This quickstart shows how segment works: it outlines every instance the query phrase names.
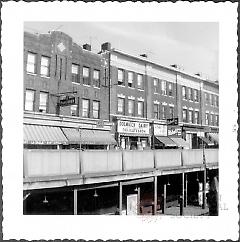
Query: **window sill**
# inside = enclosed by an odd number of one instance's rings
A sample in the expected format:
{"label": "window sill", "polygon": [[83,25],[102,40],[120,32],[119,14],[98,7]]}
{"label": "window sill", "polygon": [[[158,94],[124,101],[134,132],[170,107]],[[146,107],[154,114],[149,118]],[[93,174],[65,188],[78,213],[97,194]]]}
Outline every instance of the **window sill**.
{"label": "window sill", "polygon": [[144,92],[144,89],[139,89],[138,87],[138,91]]}
{"label": "window sill", "polygon": [[93,88],[101,90],[100,89],[100,87],[94,86],[93,87]]}
{"label": "window sill", "polygon": [[40,77],[48,79],[50,79],[50,76],[48,76],[40,75]]}
{"label": "window sill", "polygon": [[91,85],[86,84],[82,84],[84,85],[82,86],[91,87]]}
{"label": "window sill", "polygon": [[34,73],[27,72],[28,75],[37,76],[37,75],[38,74]]}
{"label": "window sill", "polygon": [[122,87],[127,87],[125,85],[117,84],[117,86]]}
{"label": "window sill", "polygon": [[72,82],[72,84],[79,85],[81,85],[81,83],[76,82]]}

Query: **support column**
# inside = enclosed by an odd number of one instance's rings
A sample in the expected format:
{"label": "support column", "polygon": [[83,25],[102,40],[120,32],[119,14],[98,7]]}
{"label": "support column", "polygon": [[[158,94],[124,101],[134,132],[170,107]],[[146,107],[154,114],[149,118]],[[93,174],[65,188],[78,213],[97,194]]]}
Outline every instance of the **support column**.
{"label": "support column", "polygon": [[154,179],[154,210],[153,214],[156,215],[157,213],[157,176],[155,176]]}
{"label": "support column", "polygon": [[163,201],[162,213],[164,214],[166,211],[166,203],[167,189],[166,190],[167,186],[168,185],[164,184],[164,188]]}
{"label": "support column", "polygon": [[187,196],[188,194],[187,189],[187,185],[188,181],[187,178],[187,174],[185,174],[185,196],[184,203],[184,207],[187,207]]}
{"label": "support column", "polygon": [[140,215],[140,188],[138,185],[137,192],[137,214]]}
{"label": "support column", "polygon": [[119,182],[119,214],[122,215],[122,182]]}
{"label": "support column", "polygon": [[78,189],[74,188],[74,215],[77,215],[77,190]]}
{"label": "support column", "polygon": [[203,181],[203,198],[202,209],[205,209],[206,207],[206,176],[207,170],[206,172],[206,167],[205,165],[204,169],[203,173],[204,172],[203,176],[204,174]]}
{"label": "support column", "polygon": [[183,209],[184,205],[184,199],[185,201],[184,196],[184,171],[182,174],[182,194],[180,200],[180,215],[184,215],[184,207]]}

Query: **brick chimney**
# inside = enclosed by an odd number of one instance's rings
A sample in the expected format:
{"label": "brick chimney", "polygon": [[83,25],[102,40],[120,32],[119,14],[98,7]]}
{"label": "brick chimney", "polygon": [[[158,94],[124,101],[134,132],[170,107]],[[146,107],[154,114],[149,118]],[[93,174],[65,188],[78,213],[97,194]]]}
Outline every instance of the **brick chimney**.
{"label": "brick chimney", "polygon": [[83,49],[90,51],[91,51],[91,45],[87,44],[84,44],[83,47]]}
{"label": "brick chimney", "polygon": [[111,43],[110,42],[106,42],[101,45],[101,50],[102,52],[106,51],[110,51],[111,49]]}

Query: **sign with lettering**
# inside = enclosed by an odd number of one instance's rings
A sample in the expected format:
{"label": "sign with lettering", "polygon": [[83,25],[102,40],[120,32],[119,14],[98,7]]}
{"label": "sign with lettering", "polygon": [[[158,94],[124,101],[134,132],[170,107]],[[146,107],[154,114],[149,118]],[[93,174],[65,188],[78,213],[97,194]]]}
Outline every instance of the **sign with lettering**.
{"label": "sign with lettering", "polygon": [[59,104],[60,106],[64,106],[75,105],[76,103],[76,101],[75,97],[71,97],[67,96],[63,99],[60,99]]}
{"label": "sign with lettering", "polygon": [[168,126],[167,128],[168,136],[176,136],[181,137],[182,135],[182,131],[181,127],[177,126]]}
{"label": "sign with lettering", "polygon": [[178,125],[178,118],[169,118],[171,119],[167,119],[167,124],[170,125]]}
{"label": "sign with lettering", "polygon": [[149,133],[149,123],[141,122],[130,121],[126,121],[118,120],[118,123],[117,130],[119,133],[136,134],[142,135],[140,134],[148,135]]}
{"label": "sign with lettering", "polygon": [[164,125],[154,124],[154,135],[157,136],[167,136],[167,125]]}
{"label": "sign with lettering", "polygon": [[130,194],[132,195],[128,195],[127,198],[127,215],[137,215],[138,207],[137,198],[137,194]]}

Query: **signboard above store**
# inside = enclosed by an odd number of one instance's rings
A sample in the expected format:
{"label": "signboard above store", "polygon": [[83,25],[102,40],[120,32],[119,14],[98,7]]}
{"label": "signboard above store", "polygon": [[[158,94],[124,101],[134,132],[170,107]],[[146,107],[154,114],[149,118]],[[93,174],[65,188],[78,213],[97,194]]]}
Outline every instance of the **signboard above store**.
{"label": "signboard above store", "polygon": [[167,125],[164,125],[154,124],[154,135],[157,136],[167,136]]}
{"label": "signboard above store", "polygon": [[149,123],[142,122],[130,121],[126,121],[118,120],[117,127],[117,132],[121,133],[132,134],[137,134],[142,135],[140,134],[149,135]]}
{"label": "signboard above store", "polygon": [[178,126],[168,126],[167,129],[168,136],[182,137],[182,128]]}
{"label": "signboard above store", "polygon": [[75,105],[76,103],[76,101],[75,97],[71,97],[67,96],[63,99],[60,99],[59,104],[60,106],[64,106]]}
{"label": "signboard above store", "polygon": [[178,125],[178,118],[169,118],[171,119],[167,119],[167,124],[170,125]]}

